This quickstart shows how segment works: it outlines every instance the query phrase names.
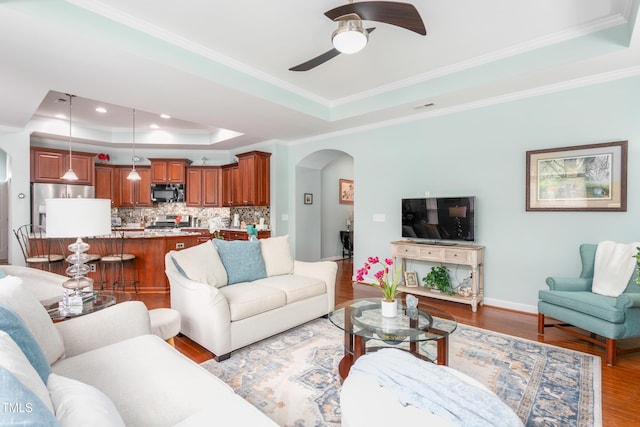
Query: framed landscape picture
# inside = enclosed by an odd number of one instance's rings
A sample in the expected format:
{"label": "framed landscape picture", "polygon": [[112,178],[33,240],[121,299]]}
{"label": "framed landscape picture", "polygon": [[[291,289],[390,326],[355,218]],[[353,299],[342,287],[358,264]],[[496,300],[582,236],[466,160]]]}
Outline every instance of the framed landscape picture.
{"label": "framed landscape picture", "polygon": [[626,211],[627,169],[627,159],[628,141],[615,142],[529,151],[526,152],[526,211]]}
{"label": "framed landscape picture", "polygon": [[340,203],[353,204],[354,200],[354,184],[353,180],[341,179],[339,181],[339,199]]}

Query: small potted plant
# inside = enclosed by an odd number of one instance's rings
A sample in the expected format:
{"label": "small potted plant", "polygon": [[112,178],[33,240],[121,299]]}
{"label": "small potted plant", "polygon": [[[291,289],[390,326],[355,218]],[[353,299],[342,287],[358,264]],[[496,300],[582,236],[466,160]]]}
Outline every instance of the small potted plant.
{"label": "small potted plant", "polygon": [[[356,276],[357,281],[377,288],[381,290],[384,296],[381,302],[381,309],[383,317],[395,317],[397,314],[397,304],[396,297],[398,292],[397,288],[400,281],[401,273],[401,265],[396,266],[395,272],[390,269],[393,265],[393,260],[389,258],[384,259],[384,263],[377,257],[369,257],[363,267],[357,271]],[[379,265],[383,268],[375,274],[376,283],[370,283],[365,281],[365,277],[374,265]]]}
{"label": "small potted plant", "polygon": [[436,292],[443,292],[449,295],[453,295],[455,293],[451,285],[450,277],[448,269],[444,266],[435,266],[431,268],[431,271],[421,280],[424,282],[425,286]]}

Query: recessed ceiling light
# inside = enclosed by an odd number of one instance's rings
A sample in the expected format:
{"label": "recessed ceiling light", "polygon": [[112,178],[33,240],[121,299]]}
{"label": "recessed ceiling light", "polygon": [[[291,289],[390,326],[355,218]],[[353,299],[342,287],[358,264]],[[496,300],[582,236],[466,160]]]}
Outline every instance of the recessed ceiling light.
{"label": "recessed ceiling light", "polygon": [[171,117],[170,115],[166,114],[161,114],[160,117],[164,119],[170,119]]}
{"label": "recessed ceiling light", "polygon": [[101,113],[107,113],[107,109],[103,107],[97,107],[95,110],[96,112]]}
{"label": "recessed ceiling light", "polygon": [[150,128],[155,129],[159,129],[159,126],[156,124],[152,124],[151,123]]}
{"label": "recessed ceiling light", "polygon": [[53,117],[60,119],[67,119],[67,116],[63,114],[59,113],[60,114],[55,114],[55,116]]}

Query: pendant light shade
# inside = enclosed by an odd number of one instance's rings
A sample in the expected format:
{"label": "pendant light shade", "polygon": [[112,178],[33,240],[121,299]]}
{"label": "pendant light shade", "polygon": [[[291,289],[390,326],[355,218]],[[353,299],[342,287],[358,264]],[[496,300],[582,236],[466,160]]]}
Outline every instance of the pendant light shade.
{"label": "pendant light shade", "polygon": [[69,169],[62,177],[63,180],[72,181],[77,181],[78,177],[72,168],[72,151],[71,147],[72,139],[72,99],[75,95],[67,94],[69,98]]}
{"label": "pendant light shade", "polygon": [[128,175],[127,178],[129,180],[136,181],[141,179],[141,178],[138,172],[136,171],[135,166],[136,159],[135,150],[135,109],[133,109],[133,121],[132,144],[133,149],[132,162],[132,169]]}

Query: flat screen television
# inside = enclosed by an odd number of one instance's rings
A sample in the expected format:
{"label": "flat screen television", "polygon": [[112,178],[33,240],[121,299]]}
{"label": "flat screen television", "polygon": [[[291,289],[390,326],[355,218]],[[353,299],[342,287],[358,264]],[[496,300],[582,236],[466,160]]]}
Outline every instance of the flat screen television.
{"label": "flat screen television", "polygon": [[439,197],[417,198],[402,198],[402,237],[419,240],[427,240],[431,243],[454,243],[458,241],[475,242],[475,197],[470,196],[466,197]]}

